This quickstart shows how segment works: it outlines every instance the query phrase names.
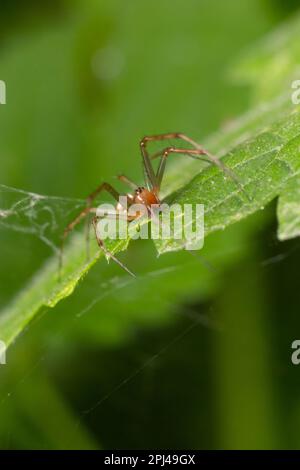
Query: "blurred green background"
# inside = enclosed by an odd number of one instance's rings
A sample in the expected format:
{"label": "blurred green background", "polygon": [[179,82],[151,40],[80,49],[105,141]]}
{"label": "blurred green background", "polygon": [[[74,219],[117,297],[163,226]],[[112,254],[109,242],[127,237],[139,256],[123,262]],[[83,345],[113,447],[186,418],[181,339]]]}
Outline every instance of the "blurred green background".
{"label": "blurred green background", "polygon": [[[273,203],[267,210],[208,238],[201,254],[207,262],[201,262],[185,253],[171,253],[158,258],[151,241],[133,242],[121,259],[139,276],[138,282],[130,279],[112,263],[99,262],[77,288],[74,294],[51,310],[43,310],[8,351],[6,366],[0,366],[0,449],[183,448],[205,449],[226,448],[300,448],[297,431],[300,423],[300,371],[290,362],[291,344],[300,331],[298,283],[299,240],[277,243],[275,207]],[[102,181],[109,181],[121,188],[114,176],[123,172],[140,182],[142,177],[138,142],[142,135],[181,130],[199,141],[250,107],[252,90],[228,81],[228,69],[247,47],[283,21],[298,6],[296,1],[262,0],[200,0],[106,1],[60,0],[40,2],[1,0],[0,77],[7,85],[7,105],[0,107],[0,183],[41,194],[82,199]],[[0,306],[4,307],[52,253],[50,248],[38,238],[0,226]],[[59,230],[68,221],[60,220]],[[0,193],[0,201],[7,196]]]}

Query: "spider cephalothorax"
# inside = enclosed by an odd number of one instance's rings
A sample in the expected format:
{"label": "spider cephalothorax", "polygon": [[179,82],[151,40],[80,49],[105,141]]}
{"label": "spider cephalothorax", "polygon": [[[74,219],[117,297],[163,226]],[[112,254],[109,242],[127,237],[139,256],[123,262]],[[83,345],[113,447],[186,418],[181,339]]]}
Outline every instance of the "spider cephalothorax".
{"label": "spider cephalothorax", "polygon": [[138,187],[135,191],[133,201],[136,204],[143,204],[146,206],[156,205],[160,204],[159,198],[158,197],[155,191],[150,191],[144,187]]}

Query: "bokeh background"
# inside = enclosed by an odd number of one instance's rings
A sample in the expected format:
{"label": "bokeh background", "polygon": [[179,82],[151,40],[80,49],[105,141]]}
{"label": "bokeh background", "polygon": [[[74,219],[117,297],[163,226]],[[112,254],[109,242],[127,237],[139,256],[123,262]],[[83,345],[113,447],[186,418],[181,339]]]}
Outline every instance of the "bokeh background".
{"label": "bokeh background", "polygon": [[[275,203],[267,210],[208,238],[202,253],[202,263],[185,253],[172,253],[157,258],[151,241],[133,242],[121,259],[141,277],[137,284],[112,263],[99,262],[79,285],[74,294],[52,309],[42,311],[9,349],[6,366],[0,366],[0,448],[9,449],[173,448],[213,449],[220,448],[300,448],[300,369],[290,364],[291,343],[300,333],[299,300],[299,240],[281,243],[276,240]],[[104,179],[121,188],[114,176],[123,172],[140,182],[142,178],[138,141],[144,135],[181,129],[199,141],[247,109],[251,101],[251,89],[229,81],[228,69],[249,46],[292,14],[298,2],[273,0],[218,0],[88,1],[78,0],[32,1],[1,0],[0,78],[7,82],[7,105],[0,107],[0,184],[46,195],[82,199]],[[7,305],[53,252],[40,238],[16,230],[0,225],[0,307]]]}

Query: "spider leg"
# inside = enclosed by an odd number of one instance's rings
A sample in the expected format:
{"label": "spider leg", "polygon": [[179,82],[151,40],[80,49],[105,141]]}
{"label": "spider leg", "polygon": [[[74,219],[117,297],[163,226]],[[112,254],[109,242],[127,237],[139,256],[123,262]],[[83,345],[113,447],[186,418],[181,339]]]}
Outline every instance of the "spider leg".
{"label": "spider leg", "polygon": [[[125,265],[108,250],[105,245],[103,240],[98,236],[97,229],[97,223],[100,217],[96,216],[92,219],[92,223],[95,231],[95,234],[98,245],[105,255],[109,257],[114,261],[124,270],[133,277],[136,278],[135,274],[130,271]],[[113,216],[117,216],[118,214],[117,212],[114,214],[111,213],[107,215]]]}
{"label": "spider leg", "polygon": [[[117,201],[119,201],[120,196],[119,192],[114,189],[113,186],[108,183],[104,182],[103,182],[86,198],[87,202],[87,206],[90,207],[93,202],[96,198],[102,191],[106,191],[107,192]],[[86,237],[86,247],[87,259],[89,259],[90,255],[90,218],[88,217],[87,216],[85,229]]]}
{"label": "spider leg", "polygon": [[186,149],[173,147],[169,147],[151,156],[152,159],[159,157],[161,157],[160,163],[156,174],[159,187],[160,188],[165,170],[166,162],[167,159],[170,154],[180,154],[189,156],[191,158],[206,162],[216,166],[221,169],[224,173],[236,183],[239,188],[246,196],[249,201],[251,201],[251,198],[245,190],[243,186],[232,170],[226,166],[221,160],[216,157],[212,155],[204,149],[200,147],[196,149]]}
{"label": "spider leg", "polygon": [[86,225],[85,229],[86,237],[87,255],[87,259],[89,259],[89,237],[90,233],[89,228],[90,227],[88,215],[93,212],[96,212],[96,208],[92,207],[91,206],[96,197],[103,191],[105,191],[112,195],[115,200],[119,201],[120,195],[109,183],[104,182],[95,189],[86,199],[87,203],[87,207],[85,208],[68,224],[63,233],[60,250],[59,263],[59,272],[61,273],[63,262],[63,254],[65,241],[70,232],[86,217]]}
{"label": "spider leg", "polygon": [[161,141],[171,139],[177,139],[182,140],[189,143],[194,147],[197,149],[203,149],[203,147],[185,134],[180,132],[170,132],[172,133],[167,133],[149,136],[145,138],[147,142],[156,141]]}
{"label": "spider leg", "polygon": [[140,147],[143,160],[143,165],[145,178],[145,182],[149,190],[149,188],[150,188],[155,191],[159,189],[158,188],[156,176],[146,147],[147,143],[146,137],[140,141]]}
{"label": "spider leg", "polygon": [[[207,151],[199,144],[191,138],[183,133],[177,132],[171,132],[162,134],[146,136],[143,140],[145,146],[150,142],[157,141],[161,141],[169,139],[179,139],[184,141],[192,145],[198,152],[195,153],[188,150],[185,152],[175,151],[167,153],[184,153],[192,158],[198,159],[213,164],[217,166],[235,182],[241,190],[246,196],[249,201],[253,200],[245,190],[241,183],[234,173],[216,157],[211,154]],[[167,149],[163,150],[165,151],[160,151],[151,156],[150,159],[151,160],[159,156],[162,157],[158,171],[156,174],[158,185],[160,187],[164,172],[166,161],[162,161],[168,157],[163,157],[164,154]],[[200,155],[206,155],[206,158],[202,156]]]}
{"label": "spider leg", "polygon": [[87,203],[89,206],[102,191],[105,191],[112,195],[113,198],[118,201],[120,197],[120,196],[119,192],[114,189],[113,186],[108,183],[104,182],[98,186],[87,198]]}
{"label": "spider leg", "polygon": [[182,133],[178,132],[170,132],[172,133],[167,133],[154,135],[146,136],[142,139],[142,143],[143,141],[144,143],[145,148],[147,144],[151,142],[158,141],[162,141],[172,139],[179,139],[189,143],[194,147],[197,149],[202,149],[204,150],[202,146],[192,139],[186,135]]}
{"label": "spider leg", "polygon": [[[141,140],[140,145],[142,153],[144,159],[144,163],[145,177],[149,180],[151,185],[158,190],[162,182],[158,180],[158,173],[155,173],[151,164],[151,160],[157,156],[162,156],[162,151],[158,152],[151,157],[150,156],[147,150],[148,143],[156,141],[162,141],[170,139],[180,139],[189,143],[199,150],[203,148],[201,147],[198,143],[184,134],[179,132],[173,132],[169,133],[159,134],[146,136]],[[154,173],[154,178],[153,175],[149,177],[149,173]],[[203,149],[203,153],[208,153]]]}
{"label": "spider leg", "polygon": [[63,233],[62,239],[61,242],[59,260],[59,273],[61,273],[61,271],[63,263],[63,254],[65,241],[69,233],[87,216],[92,212],[96,212],[96,208],[92,207],[86,207],[67,225]]}
{"label": "spider leg", "polygon": [[138,188],[138,185],[131,180],[127,177],[124,175],[118,175],[118,179],[126,184],[134,190]]}
{"label": "spider leg", "polygon": [[152,156],[152,159],[160,157],[160,162],[157,171],[156,175],[158,184],[160,188],[164,174],[167,160],[168,156],[173,153],[181,154],[186,155],[192,158],[196,158],[203,161],[207,161],[207,158],[203,155],[206,155],[206,151],[203,149],[179,149],[175,147],[168,147],[158,152]]}

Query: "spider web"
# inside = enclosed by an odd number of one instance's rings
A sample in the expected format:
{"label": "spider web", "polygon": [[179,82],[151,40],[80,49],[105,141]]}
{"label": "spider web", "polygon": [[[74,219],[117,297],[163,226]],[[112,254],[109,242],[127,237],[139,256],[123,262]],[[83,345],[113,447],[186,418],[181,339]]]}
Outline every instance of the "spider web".
{"label": "spider web", "polygon": [[54,253],[57,253],[60,237],[64,228],[72,217],[80,211],[85,205],[85,201],[81,199],[48,196],[22,190],[0,184],[0,226],[7,229],[35,236],[51,248]]}

